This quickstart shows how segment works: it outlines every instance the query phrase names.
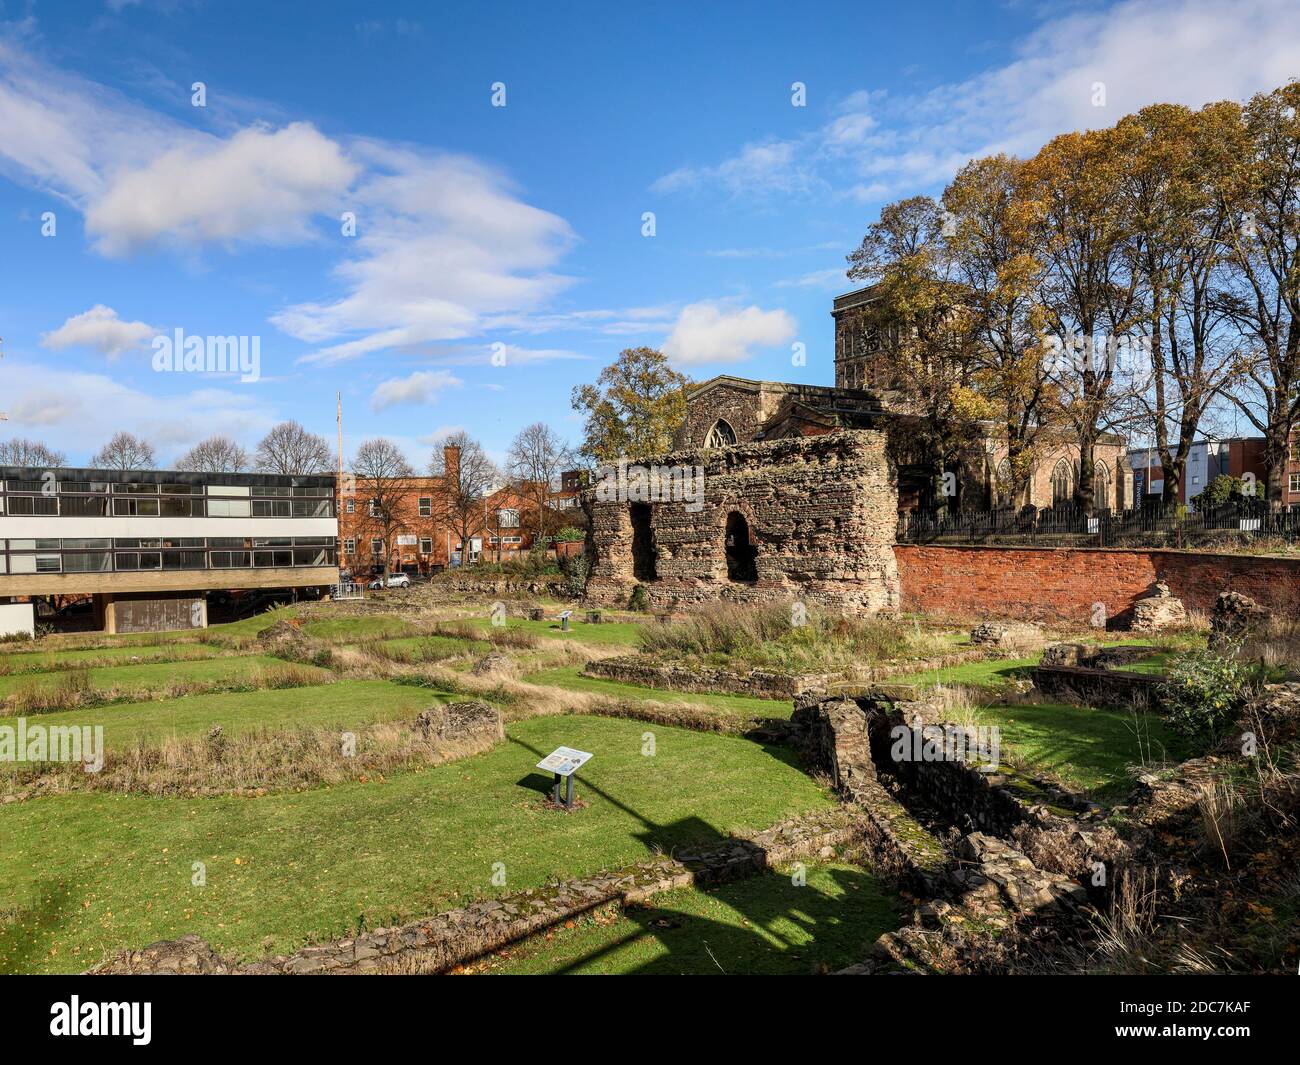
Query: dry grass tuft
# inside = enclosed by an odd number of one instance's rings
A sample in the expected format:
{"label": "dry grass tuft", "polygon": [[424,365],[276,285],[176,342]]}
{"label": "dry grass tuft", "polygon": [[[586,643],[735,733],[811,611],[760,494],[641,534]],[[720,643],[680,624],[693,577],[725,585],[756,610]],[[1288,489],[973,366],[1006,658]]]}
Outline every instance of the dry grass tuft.
{"label": "dry grass tuft", "polygon": [[261,794],[273,790],[299,789],[366,779],[400,770],[436,765],[486,751],[497,743],[495,736],[485,735],[449,741],[425,735],[410,722],[388,722],[351,731],[306,726],[288,730],[257,729],[229,736],[217,724],[204,736],[172,737],[155,744],[139,740],[129,749],[107,752],[101,772],[87,774],[79,764],[47,762],[18,767],[4,778],[10,793],[25,797],[74,790],[141,792],[153,795]]}

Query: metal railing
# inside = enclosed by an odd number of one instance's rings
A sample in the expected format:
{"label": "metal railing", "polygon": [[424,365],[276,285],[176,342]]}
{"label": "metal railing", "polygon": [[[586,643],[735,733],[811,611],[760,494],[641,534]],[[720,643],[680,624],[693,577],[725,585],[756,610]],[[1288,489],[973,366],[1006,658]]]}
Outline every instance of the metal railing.
{"label": "metal railing", "polygon": [[1177,548],[1277,540],[1290,544],[1300,541],[1300,507],[1274,511],[1264,504],[1189,511],[1182,507],[1150,507],[1126,511],[1097,510],[1090,516],[1072,506],[1044,508],[919,512],[900,515],[895,537],[898,543],[978,543],[1045,546],[1156,546]]}
{"label": "metal railing", "polygon": [[331,597],[334,601],[352,600],[365,600],[365,584],[350,582],[344,582],[333,586]]}

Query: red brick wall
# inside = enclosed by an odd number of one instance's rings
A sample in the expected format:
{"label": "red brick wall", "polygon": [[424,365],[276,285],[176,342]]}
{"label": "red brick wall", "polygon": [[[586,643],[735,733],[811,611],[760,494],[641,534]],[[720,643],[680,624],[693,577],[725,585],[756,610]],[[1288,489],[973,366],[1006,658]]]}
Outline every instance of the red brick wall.
{"label": "red brick wall", "polygon": [[1121,613],[1146,594],[1154,581],[1162,577],[1190,609],[1208,612],[1220,592],[1228,588],[1247,594],[1278,612],[1292,616],[1300,615],[1300,559],[1150,550],[1070,549],[895,545],[902,588],[902,608],[909,611],[1047,619],[1056,618],[1088,622],[1095,602],[1105,603],[1108,618]]}

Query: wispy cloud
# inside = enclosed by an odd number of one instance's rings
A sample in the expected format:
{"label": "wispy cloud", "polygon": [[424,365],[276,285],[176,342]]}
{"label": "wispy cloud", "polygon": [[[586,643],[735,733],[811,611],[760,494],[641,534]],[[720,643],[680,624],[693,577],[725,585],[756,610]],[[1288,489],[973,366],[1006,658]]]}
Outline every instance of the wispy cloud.
{"label": "wispy cloud", "polygon": [[[1001,151],[1028,155],[1059,132],[1113,124],[1118,118],[1159,100],[1198,106],[1219,99],[1241,99],[1300,75],[1300,39],[1294,31],[1295,9],[1293,0],[1248,0],[1230,5],[1213,0],[1130,0],[1102,9],[1085,9],[1052,16],[1018,44],[1013,62],[921,94],[892,97],[881,91],[864,90],[846,97],[815,132],[797,138],[754,141],[721,162],[678,167],[652,185],[658,193],[717,192],[737,198],[816,193],[867,202],[923,190],[945,181],[970,158]],[[1104,93],[1104,105],[1096,106],[1099,85]]]}

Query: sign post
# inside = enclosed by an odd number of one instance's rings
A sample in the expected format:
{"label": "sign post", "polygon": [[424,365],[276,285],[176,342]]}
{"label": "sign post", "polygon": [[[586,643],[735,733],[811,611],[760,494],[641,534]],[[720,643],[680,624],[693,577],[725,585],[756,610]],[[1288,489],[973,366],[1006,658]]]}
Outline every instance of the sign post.
{"label": "sign post", "polygon": [[573,804],[573,779],[576,772],[582,765],[593,757],[592,753],[584,752],[565,746],[561,746],[537,764],[536,768],[554,773],[553,800],[557,806],[561,804],[561,787],[567,782],[566,792],[563,802],[565,808],[571,811]]}

